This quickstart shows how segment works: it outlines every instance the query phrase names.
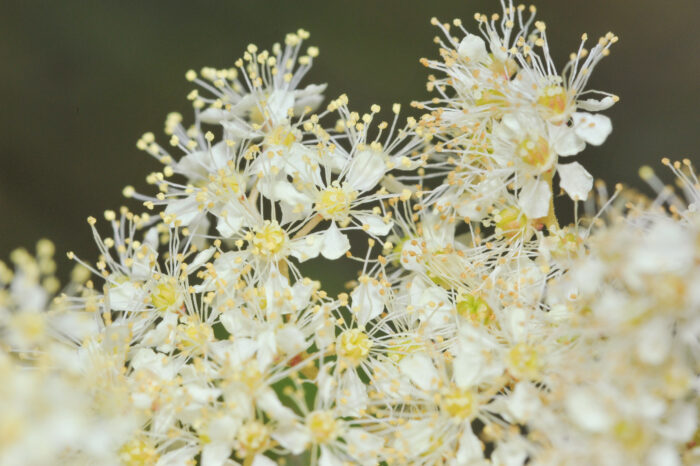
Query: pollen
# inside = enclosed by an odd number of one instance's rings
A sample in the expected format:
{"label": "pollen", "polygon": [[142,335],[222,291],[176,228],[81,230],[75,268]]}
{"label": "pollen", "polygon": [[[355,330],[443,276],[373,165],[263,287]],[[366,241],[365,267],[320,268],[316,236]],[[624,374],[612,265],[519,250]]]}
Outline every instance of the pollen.
{"label": "pollen", "polygon": [[309,413],[306,418],[306,424],[315,443],[320,444],[324,444],[333,441],[338,435],[339,427],[334,415],[331,411],[324,411],[320,410]]}
{"label": "pollen", "polygon": [[473,416],[476,410],[476,406],[474,394],[470,391],[458,388],[459,387],[452,387],[445,390],[441,393],[439,405],[442,411],[446,413],[451,417],[461,420],[469,419]]}
{"label": "pollen", "polygon": [[518,343],[508,352],[508,366],[513,375],[519,378],[535,379],[540,375],[543,368],[543,362],[540,354],[537,348],[531,345],[524,343]]}
{"label": "pollen", "polygon": [[340,221],[345,220],[349,214],[352,202],[356,199],[358,195],[357,191],[350,190],[344,187],[330,186],[323,190],[318,194],[317,201],[315,205],[315,210],[325,219],[330,219]]}
{"label": "pollen", "polygon": [[491,324],[495,321],[495,315],[492,309],[484,299],[478,296],[471,294],[461,294],[457,300],[456,309],[459,315],[467,319],[476,325],[482,325],[487,326]]}
{"label": "pollen", "polygon": [[262,226],[253,233],[252,241],[253,253],[266,257],[271,257],[281,252],[287,241],[288,237],[286,233],[281,227],[277,221],[270,221],[266,220]]}
{"label": "pollen", "polygon": [[253,454],[266,448],[269,442],[270,436],[270,430],[265,425],[258,421],[250,421],[240,427],[237,433],[236,438],[242,449],[246,452],[246,456]]}
{"label": "pollen", "polygon": [[516,149],[516,153],[522,161],[529,165],[544,171],[550,167],[553,160],[554,153],[550,149],[548,142],[544,137],[540,136],[535,139],[531,138],[527,138],[520,142]]}
{"label": "pollen", "polygon": [[541,114],[547,119],[554,122],[562,122],[567,116],[570,105],[570,100],[565,89],[559,85],[548,85],[540,91],[537,103]]}
{"label": "pollen", "polygon": [[179,300],[180,294],[178,290],[177,284],[174,278],[170,277],[162,281],[155,286],[151,295],[151,302],[155,309],[161,312],[165,312],[173,308]]}
{"label": "pollen", "polygon": [[372,342],[366,333],[359,329],[355,328],[344,331],[340,336],[337,349],[338,355],[349,362],[354,366],[358,366],[361,362],[365,360],[369,354],[372,347]]}
{"label": "pollen", "polygon": [[130,466],[144,466],[154,464],[158,461],[159,457],[156,450],[152,444],[143,439],[136,438],[125,444],[120,450],[120,458],[123,464]]}
{"label": "pollen", "polygon": [[501,230],[507,235],[512,235],[516,234],[526,227],[528,220],[526,216],[518,209],[514,207],[508,207],[501,210],[494,218],[496,221],[496,227]]}

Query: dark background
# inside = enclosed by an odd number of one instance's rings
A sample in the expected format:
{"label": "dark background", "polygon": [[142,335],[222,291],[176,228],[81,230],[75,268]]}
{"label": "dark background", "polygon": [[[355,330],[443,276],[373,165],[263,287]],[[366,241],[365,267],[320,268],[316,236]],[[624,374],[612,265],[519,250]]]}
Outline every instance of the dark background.
{"label": "dark background", "polygon": [[[41,237],[53,238],[61,255],[60,266],[69,267],[62,253],[70,249],[87,258],[93,257],[95,250],[85,218],[122,205],[121,190],[127,184],[152,194],[143,178],[161,165],[134,147],[141,133],[152,130],[163,144],[168,141],[162,133],[164,117],[171,110],[181,111],[189,123],[190,106],[185,97],[192,87],[184,78],[185,70],[207,66],[230,67],[251,41],[265,48],[301,27],[311,31],[309,43],[320,47],[321,53],[305,82],[328,82],[328,98],[347,91],[352,108],[362,111],[375,102],[387,109],[394,103],[426,98],[425,84],[428,71],[417,62],[420,57],[437,57],[437,49],[431,41],[437,30],[428,23],[431,15],[447,21],[459,16],[474,31],[473,13],[501,11],[497,0],[423,1],[394,0],[316,1],[91,1],[6,1],[0,18],[0,214],[2,221],[0,259],[16,246],[31,247]],[[578,159],[598,178],[641,186],[636,169],[644,163],[659,167],[661,156],[697,160],[700,92],[698,81],[700,41],[696,27],[700,12],[699,0],[542,0],[537,2],[539,19],[545,20],[553,55],[560,68],[577,47],[581,33],[587,32],[593,40],[611,29],[621,38],[596,70],[589,87],[617,93],[622,100],[608,112],[615,129],[603,147],[587,149]],[[140,212],[137,202],[128,205]]]}

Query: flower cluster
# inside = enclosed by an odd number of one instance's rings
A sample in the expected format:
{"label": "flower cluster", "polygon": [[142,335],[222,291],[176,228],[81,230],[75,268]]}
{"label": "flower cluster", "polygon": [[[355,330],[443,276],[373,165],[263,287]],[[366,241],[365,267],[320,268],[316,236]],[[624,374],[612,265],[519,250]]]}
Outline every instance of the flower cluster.
{"label": "flower cluster", "polygon": [[[609,32],[588,51],[585,37],[561,72],[550,56],[545,24],[534,20],[535,10],[504,1],[502,14],[476,15],[475,34],[467,31],[460,20],[439,23],[439,59],[420,61],[435,72],[427,83],[435,98],[411,104],[422,116],[400,119],[401,105],[394,104],[387,122],[377,104],[364,113],[351,110],[345,94],[323,105],[325,85],[302,83],[319,49],[302,45],[310,34],[301,29],[267,51],[250,44],[233,69],[188,70],[194,114],[191,123],[175,112],[166,116],[164,145],[149,131],[136,144],[164,166],[146,177],[156,193],[138,193],[128,185],[123,195],[142,202],[142,214],[124,207],[88,221],[100,254],[95,263],[67,254],[79,263],[62,292],[54,275],[53,244],[42,239],[34,257],[22,249],[13,253],[14,271],[0,262],[0,372],[3,376],[0,428],[0,463],[165,465],[380,464],[520,465],[529,464],[693,464],[700,460],[698,408],[700,345],[700,186],[690,161],[667,163],[677,178],[682,197],[664,185],[648,166],[639,173],[658,193],[652,200],[618,186],[612,195],[579,163],[561,161],[605,140],[612,128],[609,118],[598,113],[619,101],[613,94],[585,89],[589,75],[618,38]],[[336,297],[323,289],[323,277],[306,277],[300,264],[315,259],[356,261],[360,273]],[[554,209],[555,174],[560,188],[576,205],[574,223],[562,227]]]}

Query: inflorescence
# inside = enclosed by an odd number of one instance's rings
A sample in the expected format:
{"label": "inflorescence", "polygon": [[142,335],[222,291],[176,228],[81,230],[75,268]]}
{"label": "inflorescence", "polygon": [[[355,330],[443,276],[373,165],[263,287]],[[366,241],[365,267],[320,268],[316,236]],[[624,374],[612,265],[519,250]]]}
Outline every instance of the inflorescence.
{"label": "inflorescence", "polygon": [[[601,145],[613,129],[603,111],[619,101],[617,95],[585,88],[592,71],[618,38],[610,32],[588,47],[587,35],[561,70],[550,56],[545,24],[535,20],[535,9],[504,0],[502,14],[475,15],[476,27],[467,30],[459,19],[446,24],[437,20],[439,58],[420,60],[431,72],[427,86],[435,97],[410,104],[421,116],[400,118],[401,105],[394,104],[387,122],[377,104],[364,113],[351,110],[345,94],[323,105],[325,85],[303,83],[320,50],[304,45],[310,34],[301,29],[267,51],[250,44],[233,68],[187,71],[194,116],[189,122],[177,112],[167,115],[163,139],[146,132],[136,145],[163,165],[147,177],[152,194],[125,187],[124,196],[142,202],[142,214],[124,207],[88,221],[100,254],[95,263],[78,258],[69,285],[62,289],[55,277],[54,244],[42,239],[34,254],[20,249],[11,254],[12,268],[0,262],[0,464],[251,465],[293,464],[606,465],[637,464],[674,465],[699,463],[698,394],[700,345],[700,187],[691,162],[664,162],[676,177],[678,189],[667,187],[649,166],[639,173],[658,194],[651,199],[617,185],[612,193],[573,158],[589,145]],[[354,260],[360,272],[345,292],[332,297],[317,277],[304,277],[299,264],[317,258]],[[556,196],[571,198],[575,221],[563,226],[553,204]]]}

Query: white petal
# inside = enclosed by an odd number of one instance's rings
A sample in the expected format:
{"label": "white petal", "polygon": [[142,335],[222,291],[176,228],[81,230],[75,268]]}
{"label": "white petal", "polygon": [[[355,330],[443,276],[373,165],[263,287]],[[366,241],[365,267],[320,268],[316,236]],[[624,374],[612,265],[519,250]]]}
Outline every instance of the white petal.
{"label": "white petal", "polygon": [[658,365],[664,362],[670,351],[673,341],[672,330],[667,319],[661,316],[657,316],[642,326],[639,331],[637,343],[637,354],[640,360],[651,365]]}
{"label": "white petal", "polygon": [[585,147],[585,141],[578,136],[573,129],[563,126],[558,132],[555,137],[555,140],[553,146],[554,151],[560,156],[571,156],[580,153]]}
{"label": "white petal", "polygon": [[272,436],[280,445],[289,450],[292,454],[297,455],[302,453],[306,448],[310,441],[310,437],[307,431],[295,424],[279,427],[273,432]]}
{"label": "white petal", "polygon": [[[351,428],[344,434],[344,438],[350,448],[348,450],[356,457],[368,460],[372,460],[376,459],[378,453],[384,444],[384,440],[381,436],[373,434],[361,428]],[[374,464],[370,462],[369,464]]]}
{"label": "white petal", "polygon": [[294,355],[306,349],[307,345],[304,335],[300,329],[293,325],[290,324],[277,331],[276,337],[278,346],[286,355]]}
{"label": "white petal", "polygon": [[541,408],[541,403],[539,398],[537,389],[532,386],[529,382],[519,382],[506,400],[506,406],[509,413],[515,421],[524,424],[530,421],[532,417],[537,415]]}
{"label": "white petal", "polygon": [[593,114],[582,112],[574,112],[573,119],[574,129],[577,135],[583,139],[588,143],[594,145],[601,145],[612,131],[612,127],[610,119],[603,115]]}
{"label": "white petal", "polygon": [[372,214],[367,214],[360,213],[352,215],[360,222],[361,225],[368,225],[369,229],[367,231],[372,234],[380,236],[386,235],[390,232],[393,225],[393,221],[385,222],[380,216]]}
{"label": "white petal", "polygon": [[175,166],[175,170],[191,179],[196,178],[206,179],[209,173],[224,167],[229,159],[228,147],[223,140],[214,145],[211,149],[195,151],[181,158]]}
{"label": "white petal", "polygon": [[282,404],[273,390],[269,388],[263,390],[263,392],[257,396],[256,400],[258,407],[265,411],[266,414],[277,421],[285,423],[286,422],[291,422],[295,419],[295,415],[293,411]]}
{"label": "white petal", "polygon": [[600,111],[605,110],[609,108],[616,103],[615,99],[610,96],[606,96],[599,100],[597,99],[591,99],[581,100],[577,101],[577,108],[587,111]]}
{"label": "white petal", "polygon": [[230,455],[232,447],[225,443],[213,442],[211,443],[205,444],[202,450],[201,465],[204,466],[223,466]]}
{"label": "white petal", "polygon": [[349,163],[350,165],[345,180],[351,188],[361,192],[369,190],[376,186],[386,171],[386,165],[381,153],[371,150],[364,150],[355,155]]}
{"label": "white petal", "polygon": [[574,200],[585,200],[593,185],[593,177],[584,167],[577,162],[565,164],[559,164],[557,169],[560,179],[560,187],[565,190],[570,197]]}
{"label": "white petal", "polygon": [[252,130],[248,125],[240,121],[236,120],[230,121],[223,121],[220,123],[225,130],[226,136],[238,139],[250,138],[251,139],[255,138],[260,137],[260,133]]}
{"label": "white petal", "polygon": [[151,247],[152,251],[157,251],[159,243],[159,236],[158,231],[156,227],[151,227],[145,235],[143,243]]}
{"label": "white petal", "polygon": [[143,309],[144,305],[144,290],[138,287],[133,283],[128,281],[112,287],[108,287],[108,291],[107,295],[109,299],[109,303],[112,310],[124,311],[131,310],[131,311]]}
{"label": "white petal", "polygon": [[425,354],[420,353],[406,356],[400,361],[399,365],[402,372],[410,378],[415,385],[424,390],[429,390],[436,387],[439,377],[436,369],[433,364],[432,360]]}
{"label": "white petal", "polygon": [[198,452],[199,449],[195,447],[183,447],[166,453],[158,459],[156,466],[188,466]]}
{"label": "white petal", "polygon": [[681,466],[682,464],[678,450],[672,443],[665,443],[663,444],[658,444],[653,446],[645,457],[645,464],[649,466]]}
{"label": "white petal", "polygon": [[491,458],[492,464],[500,466],[523,466],[528,457],[529,445],[520,437],[512,437],[499,443],[493,452]]}
{"label": "white petal", "polygon": [[525,215],[530,218],[540,218],[546,216],[548,212],[550,199],[552,195],[551,191],[547,183],[536,179],[532,179],[525,182],[519,194],[519,204]]}
{"label": "white petal", "polygon": [[339,385],[339,391],[344,399],[343,403],[338,403],[340,414],[344,416],[360,416],[360,410],[367,409],[368,398],[366,385],[362,382],[357,374],[355,370],[346,370],[341,377]]}
{"label": "white petal", "polygon": [[468,33],[462,40],[459,45],[457,50],[459,55],[474,61],[480,62],[485,60],[488,56],[484,40],[480,37],[476,35]]}
{"label": "white petal", "polygon": [[295,98],[294,107],[294,114],[298,116],[304,112],[305,107],[310,107],[311,111],[315,111],[323,101],[323,93],[328,84],[310,84],[303,89],[294,91]]}
{"label": "white petal", "polygon": [[334,222],[332,222],[328,230],[323,234],[322,239],[321,254],[326,258],[332,260],[338,259],[346,253],[350,248],[350,244],[346,235],[341,232]]}
{"label": "white petal", "polygon": [[462,434],[459,439],[459,448],[457,452],[457,458],[458,464],[477,464],[484,460],[483,443],[475,436],[469,423],[464,423]]}
{"label": "white petal", "polygon": [[666,419],[663,426],[659,429],[660,433],[669,440],[678,443],[685,443],[690,441],[697,429],[698,424],[697,417],[697,409],[692,403],[682,403],[676,402],[671,409],[667,408],[660,412],[667,411],[665,414]]}
{"label": "white petal", "polygon": [[294,97],[293,93],[279,89],[272,92],[267,100],[267,105],[266,110],[270,112],[270,115],[273,121],[277,122],[282,121],[287,119],[289,109],[293,108],[294,102]]}
{"label": "white petal", "polygon": [[356,315],[359,325],[364,326],[371,320],[380,314],[384,308],[384,301],[380,292],[380,284],[375,284],[368,280],[367,282],[361,283],[351,292],[351,310]]}
{"label": "white petal", "polygon": [[527,338],[528,334],[526,325],[529,320],[528,318],[527,311],[521,307],[517,306],[509,306],[506,310],[505,328],[510,334],[512,341],[522,341]]}
{"label": "white petal", "polygon": [[217,250],[212,247],[198,253],[192,261],[187,267],[187,273],[189,274],[193,272],[199,268],[207,262],[213,255]]}
{"label": "white petal", "polygon": [[[217,216],[218,219],[217,223],[216,228],[220,235],[226,238],[229,238],[236,234],[241,227],[243,222],[241,216],[236,213],[231,213],[230,211],[224,216]],[[231,206],[234,207],[239,207],[237,206]]]}
{"label": "white petal", "polygon": [[182,226],[187,226],[195,220],[200,214],[196,200],[192,196],[171,201],[169,201],[165,211],[165,215],[172,215],[181,222]]}
{"label": "white petal", "polygon": [[317,257],[319,254],[324,241],[323,234],[311,234],[297,239],[290,242],[290,254],[301,262]]}
{"label": "white petal", "polygon": [[344,465],[343,461],[339,458],[329,449],[325,446],[321,445],[321,452],[320,457],[318,462],[318,466],[342,466]]}
{"label": "white petal", "polygon": [[420,245],[420,241],[416,239],[405,239],[401,246],[401,265],[408,270],[415,271],[423,270],[422,260],[423,251]]}
{"label": "white petal", "polygon": [[228,116],[228,112],[222,109],[218,109],[213,107],[210,107],[203,111],[199,114],[199,118],[202,122],[210,124],[219,124],[222,120],[226,120]]}
{"label": "white petal", "polygon": [[252,462],[251,466],[277,466],[276,462],[267,457],[262,454],[257,454],[254,458],[253,462]]}
{"label": "white petal", "polygon": [[495,133],[501,137],[507,139],[512,139],[512,135],[521,136],[526,134],[526,130],[524,130],[519,120],[515,115],[511,114],[505,114],[502,118],[501,123],[496,126]]}
{"label": "white petal", "polygon": [[572,420],[581,428],[593,432],[603,432],[611,425],[612,421],[611,415],[603,404],[601,399],[589,390],[582,388],[575,388],[566,399],[566,405],[567,411]]}

